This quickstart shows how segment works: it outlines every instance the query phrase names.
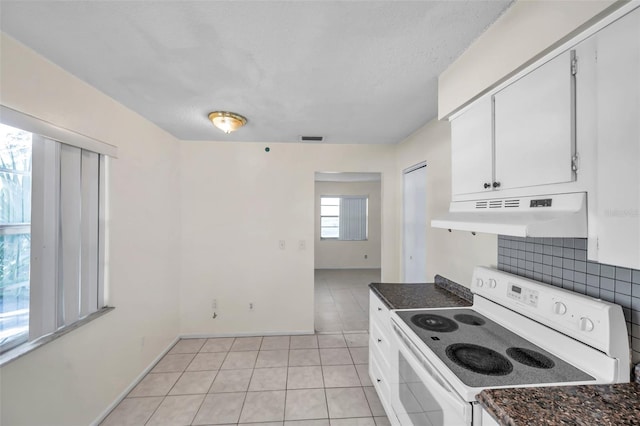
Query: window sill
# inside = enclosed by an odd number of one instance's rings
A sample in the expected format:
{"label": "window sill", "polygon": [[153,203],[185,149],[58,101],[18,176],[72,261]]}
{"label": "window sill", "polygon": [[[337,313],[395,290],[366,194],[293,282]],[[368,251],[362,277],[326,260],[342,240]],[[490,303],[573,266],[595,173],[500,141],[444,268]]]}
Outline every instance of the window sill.
{"label": "window sill", "polygon": [[57,339],[74,330],[94,320],[115,309],[114,307],[103,307],[103,308],[77,321],[50,334],[41,337],[33,341],[22,344],[0,355],[0,368],[17,359],[42,346]]}

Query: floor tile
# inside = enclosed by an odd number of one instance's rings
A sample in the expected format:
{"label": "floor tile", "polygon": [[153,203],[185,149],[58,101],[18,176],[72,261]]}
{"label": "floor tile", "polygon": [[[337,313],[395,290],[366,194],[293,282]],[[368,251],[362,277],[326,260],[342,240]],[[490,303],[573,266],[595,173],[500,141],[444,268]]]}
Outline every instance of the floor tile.
{"label": "floor tile", "polygon": [[330,426],[329,419],[314,419],[312,420],[294,420],[286,421],[284,422],[284,426]]}
{"label": "floor tile", "polygon": [[169,352],[169,354],[192,353],[197,353],[202,347],[206,341],[206,339],[180,339],[173,347]]}
{"label": "floor tile", "polygon": [[219,370],[226,356],[226,353],[222,353],[200,353],[196,354],[194,358],[189,365],[185,371],[194,371],[215,370]]}
{"label": "floor tile", "polygon": [[193,422],[194,425],[225,424],[234,424],[238,422],[246,394],[245,392],[239,392],[237,393],[230,393],[210,394],[206,396]]}
{"label": "floor tile", "polygon": [[208,393],[235,392],[247,391],[253,371],[250,369],[242,369],[240,370],[220,370],[217,375]]}
{"label": "floor tile", "polygon": [[319,366],[306,366],[302,367],[289,367],[288,372],[287,385],[287,389],[297,389],[320,388],[324,387],[322,368]]}
{"label": "floor tile", "polygon": [[385,416],[386,414],[375,388],[371,386],[372,387],[365,387],[363,388],[372,413],[375,416]]}
{"label": "floor tile", "polygon": [[294,350],[289,350],[289,366],[299,366],[320,365],[320,355],[318,349],[298,349]]}
{"label": "floor tile", "polygon": [[338,334],[332,334],[318,335],[318,343],[320,348],[342,348],[347,347],[345,339],[342,333]]}
{"label": "floor tile", "polygon": [[169,396],[165,398],[146,425],[150,426],[161,426],[190,425],[204,399],[205,395],[183,395],[181,396]]}
{"label": "floor tile", "polygon": [[199,352],[225,352],[229,351],[232,345],[235,338],[231,337],[229,338],[214,338],[208,339]]}
{"label": "floor tile", "polygon": [[376,426],[391,426],[391,424],[387,416],[385,415],[386,416],[374,417],[374,418]]}
{"label": "floor tile", "polygon": [[357,364],[367,364],[368,362],[368,354],[369,350],[368,347],[351,347],[353,348],[349,348],[350,353],[354,363]]}
{"label": "floor tile", "polygon": [[303,335],[299,336],[291,336],[290,343],[290,349],[311,349],[318,348],[318,341],[316,335]]}
{"label": "floor tile", "polygon": [[356,387],[361,386],[361,383],[354,365],[326,365],[322,367],[325,387],[329,388],[334,387]]}
{"label": "floor tile", "polygon": [[[249,423],[238,423],[238,426],[283,426],[283,422],[279,421],[277,422],[263,422],[253,423],[255,422]],[[235,426],[233,425],[228,425],[231,426]]]}
{"label": "floor tile", "polygon": [[356,388],[337,388],[325,389],[326,392],[330,418],[368,417],[372,415],[363,390],[360,386]]}
{"label": "floor tile", "polygon": [[161,396],[167,395],[182,373],[149,373],[135,387],[127,397],[138,397]]}
{"label": "floor tile", "polygon": [[253,422],[284,421],[285,395],[285,391],[265,391],[263,392],[248,392],[241,414],[240,421],[248,423]]}
{"label": "floor tile", "polygon": [[258,368],[254,369],[249,388],[249,391],[283,390],[286,389],[287,375],[287,367],[280,367],[278,368]]}
{"label": "floor tile", "polygon": [[349,352],[348,348],[327,348],[325,349],[320,349],[320,354],[322,365],[334,365],[353,364],[353,361]]}
{"label": "floor tile", "polygon": [[348,347],[368,347],[369,335],[368,333],[346,333],[344,336]]}
{"label": "floor tile", "polygon": [[272,350],[289,349],[290,343],[290,336],[268,336],[263,338],[260,350]]}
{"label": "floor tile", "polygon": [[285,367],[288,365],[289,351],[286,349],[282,350],[261,350],[258,354],[258,356],[256,364],[256,368],[277,367]]}
{"label": "floor tile", "polygon": [[149,419],[162,401],[164,397],[146,397],[142,398],[125,398],[108,416],[101,424],[101,426],[135,426],[144,425]]}
{"label": "floor tile", "polygon": [[183,373],[179,380],[178,380],[169,393],[169,395],[203,394],[207,393],[213,382],[217,372],[215,371],[201,371],[197,372],[187,372]]}
{"label": "floor tile", "polygon": [[259,350],[262,342],[262,337],[237,337],[231,347],[230,351],[255,351]]}
{"label": "floor tile", "polygon": [[286,405],[285,420],[291,420],[314,419],[323,419],[328,417],[327,407],[325,393],[324,389],[302,389],[300,390],[291,390],[287,391],[286,400]]}
{"label": "floor tile", "polygon": [[243,352],[229,352],[226,357],[221,367],[222,370],[233,369],[254,368],[258,353],[257,351],[245,351]]}
{"label": "floor tile", "polygon": [[360,418],[336,419],[331,419],[331,426],[376,426],[375,421],[373,417],[362,417]]}
{"label": "floor tile", "polygon": [[373,384],[370,378],[368,371],[368,364],[359,364],[355,366],[362,386],[373,386]]}
{"label": "floor tile", "polygon": [[155,366],[152,371],[153,373],[172,372],[183,372],[195,356],[195,354],[167,354]]}

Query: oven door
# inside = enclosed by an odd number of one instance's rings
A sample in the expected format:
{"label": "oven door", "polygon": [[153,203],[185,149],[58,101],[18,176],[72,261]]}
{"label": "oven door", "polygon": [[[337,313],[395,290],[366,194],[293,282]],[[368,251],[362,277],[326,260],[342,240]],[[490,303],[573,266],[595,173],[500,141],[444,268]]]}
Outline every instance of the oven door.
{"label": "oven door", "polygon": [[416,348],[403,331],[393,324],[395,335],[392,361],[391,400],[392,407],[402,426],[473,426],[473,405],[460,397],[455,391],[437,371],[425,356]]}

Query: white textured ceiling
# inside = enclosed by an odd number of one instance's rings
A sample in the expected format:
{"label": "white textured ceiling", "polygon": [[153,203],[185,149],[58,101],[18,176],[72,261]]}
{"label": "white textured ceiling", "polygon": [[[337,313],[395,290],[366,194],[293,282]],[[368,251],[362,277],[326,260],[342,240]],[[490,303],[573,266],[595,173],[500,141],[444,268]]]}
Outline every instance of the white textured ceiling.
{"label": "white textured ceiling", "polygon": [[[4,1],[0,2],[1,30],[148,119],[182,140],[209,140],[297,142],[300,135],[325,136],[325,143],[397,143],[436,116],[437,76],[511,4],[511,0],[471,1],[52,1]],[[248,117],[248,125],[227,136],[211,126],[206,116],[212,110],[226,110],[239,113]]]}

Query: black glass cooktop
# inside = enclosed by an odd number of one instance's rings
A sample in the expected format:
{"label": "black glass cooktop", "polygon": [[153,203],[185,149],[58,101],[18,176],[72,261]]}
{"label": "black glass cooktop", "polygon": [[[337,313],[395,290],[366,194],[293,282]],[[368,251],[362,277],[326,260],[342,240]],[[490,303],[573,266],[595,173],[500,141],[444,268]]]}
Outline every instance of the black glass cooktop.
{"label": "black glass cooktop", "polygon": [[452,371],[464,384],[474,387],[507,386],[542,383],[559,383],[596,380],[591,376],[573,366],[471,309],[449,309],[398,311],[395,312],[411,329]]}

